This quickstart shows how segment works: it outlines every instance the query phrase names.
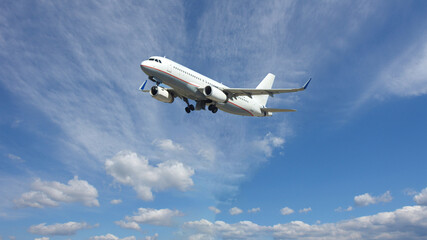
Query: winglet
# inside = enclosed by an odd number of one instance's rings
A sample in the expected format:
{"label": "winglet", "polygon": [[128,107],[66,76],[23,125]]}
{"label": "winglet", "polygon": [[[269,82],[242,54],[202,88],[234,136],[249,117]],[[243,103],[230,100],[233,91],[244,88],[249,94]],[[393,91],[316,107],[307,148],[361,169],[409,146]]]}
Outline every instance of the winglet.
{"label": "winglet", "polygon": [[304,91],[308,86],[310,82],[312,79],[311,77],[304,85],[303,87]]}
{"label": "winglet", "polygon": [[140,86],[139,90],[144,91],[145,86],[147,82],[147,80]]}

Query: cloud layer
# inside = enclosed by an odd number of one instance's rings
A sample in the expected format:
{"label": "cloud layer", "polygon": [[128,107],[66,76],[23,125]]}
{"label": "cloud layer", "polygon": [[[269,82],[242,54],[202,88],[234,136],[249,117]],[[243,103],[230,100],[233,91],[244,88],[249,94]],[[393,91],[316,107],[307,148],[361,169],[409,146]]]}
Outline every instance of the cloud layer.
{"label": "cloud layer", "polygon": [[373,215],[356,218],[335,223],[317,224],[312,225],[299,221],[294,221],[284,224],[278,224],[271,226],[265,226],[259,225],[250,221],[242,221],[237,223],[231,224],[221,221],[212,222],[202,219],[198,221],[186,222],[183,227],[189,231],[191,236],[206,239],[235,239],[239,238],[252,239],[258,239],[262,237],[273,237],[276,239],[322,239],[326,240],[333,239],[412,239],[422,239],[427,237],[427,207],[421,206],[407,206],[392,212],[384,212]]}

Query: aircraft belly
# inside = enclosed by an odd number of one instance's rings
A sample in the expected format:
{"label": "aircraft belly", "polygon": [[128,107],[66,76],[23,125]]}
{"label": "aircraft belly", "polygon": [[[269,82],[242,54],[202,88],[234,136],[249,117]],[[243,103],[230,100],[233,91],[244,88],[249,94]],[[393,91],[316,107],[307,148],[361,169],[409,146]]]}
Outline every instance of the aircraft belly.
{"label": "aircraft belly", "polygon": [[216,104],[217,107],[223,111],[229,113],[237,115],[248,116],[252,116],[252,114],[247,110],[246,110],[233,102],[228,102],[224,104]]}
{"label": "aircraft belly", "polygon": [[179,93],[181,96],[196,100],[206,100],[207,98],[199,91],[197,87],[188,83],[169,74],[162,72],[156,71],[155,77],[159,78],[162,82],[162,83],[167,85],[173,88],[175,92]]}

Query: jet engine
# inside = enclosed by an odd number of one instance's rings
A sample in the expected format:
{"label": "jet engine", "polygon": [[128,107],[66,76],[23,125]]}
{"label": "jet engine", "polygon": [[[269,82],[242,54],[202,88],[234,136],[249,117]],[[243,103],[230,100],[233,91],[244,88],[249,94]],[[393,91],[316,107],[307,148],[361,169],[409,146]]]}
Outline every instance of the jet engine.
{"label": "jet engine", "polygon": [[215,87],[210,86],[206,86],[203,91],[204,95],[209,99],[216,102],[220,103],[224,103],[228,101],[228,97],[224,92],[219,89]]}
{"label": "jet engine", "polygon": [[150,95],[157,100],[162,101],[160,102],[171,103],[174,101],[174,97],[169,93],[169,91],[162,87],[157,86],[153,86],[150,91]]}

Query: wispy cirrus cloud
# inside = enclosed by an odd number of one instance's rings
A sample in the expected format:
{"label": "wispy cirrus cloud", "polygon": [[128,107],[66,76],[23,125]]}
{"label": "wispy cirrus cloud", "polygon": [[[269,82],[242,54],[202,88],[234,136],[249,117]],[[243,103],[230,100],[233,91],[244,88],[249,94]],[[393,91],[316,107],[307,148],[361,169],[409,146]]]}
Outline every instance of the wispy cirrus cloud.
{"label": "wispy cirrus cloud", "polygon": [[427,94],[427,46],[426,42],[427,38],[427,32],[423,35],[409,43],[407,47],[378,72],[377,76],[363,93],[359,97],[354,106],[354,109],[357,109],[369,101],[376,100],[385,100],[395,96],[400,97],[414,97]]}

